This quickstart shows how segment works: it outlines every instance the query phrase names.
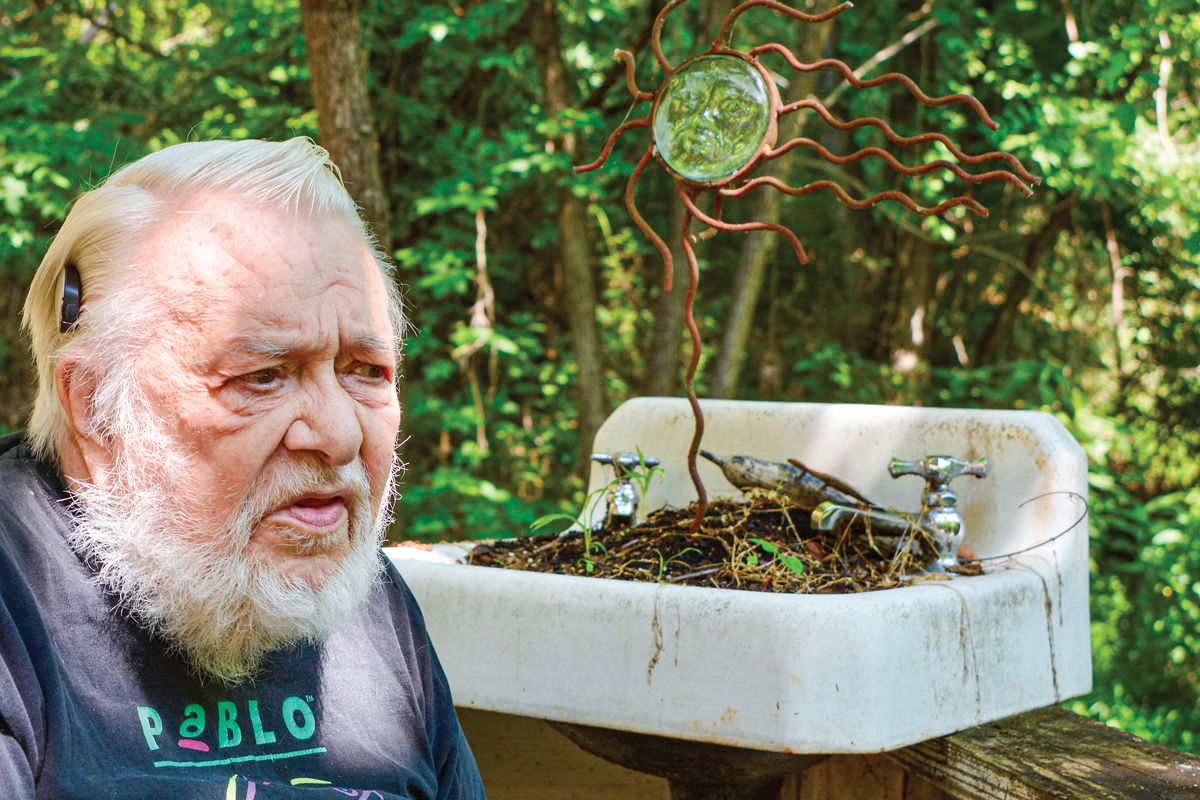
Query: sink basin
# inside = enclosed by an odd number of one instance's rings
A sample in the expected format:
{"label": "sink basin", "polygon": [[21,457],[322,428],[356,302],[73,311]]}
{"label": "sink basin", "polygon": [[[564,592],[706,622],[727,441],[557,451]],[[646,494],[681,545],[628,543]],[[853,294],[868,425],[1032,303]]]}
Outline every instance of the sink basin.
{"label": "sink basin", "polygon": [[[780,753],[865,753],[890,750],[1084,694],[1091,689],[1086,524],[1081,522],[1087,490],[1086,458],[1078,445],[1054,418],[1041,412],[927,409],[881,406],[705,401],[705,450],[781,461],[791,456],[849,483],[880,504],[916,510],[923,483],[917,478],[890,479],[886,467],[893,456],[909,459],[938,454],[991,461],[989,478],[961,478],[953,484],[966,520],[966,543],[981,557],[1026,551],[987,563],[987,574],[852,595],[786,595],[596,579],[397,559],[397,565],[420,602],[458,705],[578,725]],[[596,436],[595,452],[634,451],[662,459],[665,476],[650,488],[643,507],[682,506],[695,500],[684,462],[694,423],[686,400],[641,397],[617,408]],[[738,496],[714,465],[698,466],[710,496]],[[612,480],[610,468],[593,465],[592,489]]]}

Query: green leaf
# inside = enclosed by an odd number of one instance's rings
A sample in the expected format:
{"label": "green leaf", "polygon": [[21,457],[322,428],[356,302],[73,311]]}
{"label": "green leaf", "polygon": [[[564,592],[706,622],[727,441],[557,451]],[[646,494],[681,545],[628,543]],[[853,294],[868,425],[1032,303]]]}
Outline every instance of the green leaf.
{"label": "green leaf", "polygon": [[778,559],[796,575],[803,575],[804,571],[804,564],[798,557],[782,554],[779,547],[768,541],[758,538],[752,538],[751,541],[758,545],[766,552],[776,555]]}
{"label": "green leaf", "polygon": [[556,521],[565,521],[573,525],[577,520],[568,514],[556,513],[541,516],[529,526],[531,531],[538,531]]}
{"label": "green leaf", "polygon": [[1118,104],[1113,111],[1113,116],[1124,134],[1129,135],[1134,132],[1139,113],[1137,106],[1130,104]]}
{"label": "green leaf", "polygon": [[794,556],[780,555],[779,558],[791,571],[797,575],[803,575],[804,571],[804,564],[800,559]]}

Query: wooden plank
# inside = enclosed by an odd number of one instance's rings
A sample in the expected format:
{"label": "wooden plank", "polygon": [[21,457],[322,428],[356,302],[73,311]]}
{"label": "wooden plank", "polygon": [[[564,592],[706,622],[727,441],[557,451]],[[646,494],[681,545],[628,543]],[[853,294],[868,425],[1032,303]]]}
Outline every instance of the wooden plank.
{"label": "wooden plank", "polygon": [[884,756],[836,755],[800,773],[799,800],[904,800],[905,773],[903,768]]}
{"label": "wooden plank", "polygon": [[906,775],[904,800],[954,800],[951,796],[941,789],[931,784],[912,773]]}
{"label": "wooden plank", "polygon": [[462,708],[457,708],[459,720],[477,762],[489,800],[669,800],[670,794],[667,780],[625,769],[586,753],[542,721],[530,718]]}
{"label": "wooden plank", "polygon": [[889,754],[913,774],[960,800],[1182,800],[1200,798],[1200,759],[1144,741],[1054,706],[906,748]]}

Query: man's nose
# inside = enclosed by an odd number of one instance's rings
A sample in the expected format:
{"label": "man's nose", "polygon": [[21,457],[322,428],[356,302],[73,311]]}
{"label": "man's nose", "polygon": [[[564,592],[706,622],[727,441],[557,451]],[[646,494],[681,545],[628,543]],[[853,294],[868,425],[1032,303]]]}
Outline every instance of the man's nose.
{"label": "man's nose", "polygon": [[339,383],[336,377],[331,375],[311,382],[301,394],[299,408],[284,437],[283,444],[290,451],[316,453],[328,464],[340,466],[352,463],[358,456],[363,440],[363,434],[356,412],[356,403]]}

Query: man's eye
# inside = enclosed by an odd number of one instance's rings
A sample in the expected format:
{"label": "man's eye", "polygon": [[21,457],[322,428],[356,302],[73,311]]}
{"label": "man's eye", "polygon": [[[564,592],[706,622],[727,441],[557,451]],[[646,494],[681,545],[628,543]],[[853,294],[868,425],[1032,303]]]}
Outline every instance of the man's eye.
{"label": "man's eye", "polygon": [[252,385],[261,386],[269,385],[280,378],[280,372],[276,369],[265,369],[243,375],[243,380]]}
{"label": "man's eye", "polygon": [[359,364],[353,371],[357,376],[374,380],[379,380],[386,377],[386,370],[381,366],[374,364]]}

